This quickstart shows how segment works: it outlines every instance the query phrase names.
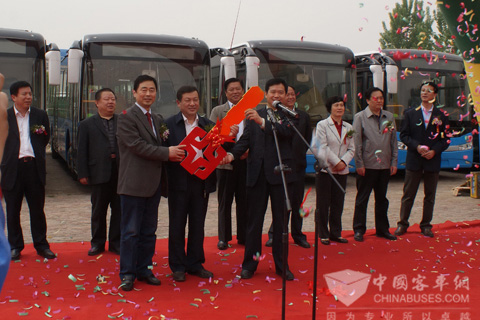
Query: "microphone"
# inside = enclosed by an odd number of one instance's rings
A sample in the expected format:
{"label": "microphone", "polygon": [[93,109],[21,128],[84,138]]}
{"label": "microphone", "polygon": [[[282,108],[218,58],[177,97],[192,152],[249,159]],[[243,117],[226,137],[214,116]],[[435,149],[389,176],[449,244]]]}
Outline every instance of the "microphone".
{"label": "microphone", "polygon": [[270,122],[274,123],[278,123],[277,118],[275,116],[274,111],[270,108],[267,107],[267,111],[268,117],[270,121]]}
{"label": "microphone", "polygon": [[282,104],[281,103],[280,101],[274,101],[272,105],[276,108],[281,110],[283,112],[292,117],[297,118],[298,118],[298,113],[290,109]]}

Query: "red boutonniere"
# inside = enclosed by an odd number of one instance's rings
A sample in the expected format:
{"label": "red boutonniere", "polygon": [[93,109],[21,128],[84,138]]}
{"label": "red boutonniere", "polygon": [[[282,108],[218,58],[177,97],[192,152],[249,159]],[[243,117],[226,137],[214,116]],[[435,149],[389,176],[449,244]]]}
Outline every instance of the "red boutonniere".
{"label": "red boutonniere", "polygon": [[31,132],[38,135],[47,135],[47,133],[44,126],[42,125],[33,125],[31,128]]}

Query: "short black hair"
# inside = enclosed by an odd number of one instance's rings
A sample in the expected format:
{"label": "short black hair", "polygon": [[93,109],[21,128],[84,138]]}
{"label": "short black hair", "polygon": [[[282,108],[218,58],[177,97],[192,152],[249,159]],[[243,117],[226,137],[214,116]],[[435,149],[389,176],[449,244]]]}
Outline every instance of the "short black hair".
{"label": "short black hair", "polygon": [[384,91],[377,87],[372,87],[368,89],[365,93],[365,98],[368,100],[370,100],[371,96],[373,92],[379,91],[381,92],[383,97],[384,97]]}
{"label": "short black hair", "polygon": [[230,78],[226,80],[224,84],[224,88],[225,92],[227,90],[229,85],[232,83],[238,83],[236,82],[240,83],[241,86],[244,91],[245,89],[243,82],[240,79],[236,78]]}
{"label": "short black hair", "polygon": [[137,90],[141,83],[148,81],[153,81],[157,92],[158,90],[158,85],[156,79],[148,75],[141,75],[137,77],[134,82],[134,91],[138,91]]}
{"label": "short black hair", "polygon": [[27,82],[25,81],[18,81],[14,83],[10,86],[10,94],[16,96],[21,88],[24,88],[29,87],[33,92],[33,89],[31,85]]}
{"label": "short black hair", "polygon": [[422,87],[426,85],[432,86],[434,89],[434,93],[438,93],[438,86],[435,82],[430,80],[431,81],[425,81],[421,84],[420,89],[421,92]]}
{"label": "short black hair", "polygon": [[[290,87],[294,90],[295,94],[296,92],[296,90],[294,86],[290,85],[287,86]],[[287,91],[288,93],[288,89],[287,87]]]}
{"label": "short black hair", "polygon": [[183,94],[187,93],[196,92],[199,94],[199,92],[197,88],[193,86],[183,86],[177,91],[177,95],[176,96],[178,101],[181,101],[183,96]]}
{"label": "short black hair", "polygon": [[95,93],[95,100],[98,101],[101,99],[101,96],[103,92],[112,92],[116,99],[116,95],[115,93],[112,89],[108,88],[103,88],[99,90]]}
{"label": "short black hair", "polygon": [[272,78],[266,82],[265,88],[265,92],[268,92],[269,88],[274,85],[282,84],[283,85],[285,89],[285,93],[289,92],[288,91],[288,86],[285,80],[284,80],[280,78]]}
{"label": "short black hair", "polygon": [[339,96],[333,96],[329,98],[328,98],[326,102],[326,108],[328,113],[331,113],[332,105],[339,102],[344,102],[344,100]]}

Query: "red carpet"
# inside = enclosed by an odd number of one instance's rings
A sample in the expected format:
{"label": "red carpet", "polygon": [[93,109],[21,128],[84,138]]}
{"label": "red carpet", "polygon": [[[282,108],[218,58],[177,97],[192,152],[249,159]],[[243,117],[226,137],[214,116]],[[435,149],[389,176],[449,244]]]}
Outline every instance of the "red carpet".
{"label": "red carpet", "polygon": [[[12,262],[6,282],[0,296],[1,319],[181,319],[281,319],[281,280],[274,272],[270,248],[265,248],[266,256],[251,280],[238,280],[244,247],[235,244],[230,249],[220,252],[216,249],[217,237],[206,238],[205,244],[207,261],[205,267],[216,275],[211,282],[188,275],[185,283],[173,283],[167,263],[167,239],[157,240],[154,272],[163,282],[159,288],[136,282],[134,291],[126,293],[118,290],[118,257],[108,252],[96,259],[88,256],[89,243],[53,243],[52,250],[58,253],[58,259],[43,262],[30,245],[26,246],[20,262]],[[369,229],[363,243],[353,241],[352,232],[346,233],[349,244],[320,245],[319,251],[317,319],[339,320],[348,319],[414,319],[471,320],[480,318],[480,258],[478,254],[480,243],[480,221],[456,223],[449,222],[434,226],[435,239],[425,238],[419,232],[418,224],[414,226],[398,241],[388,241],[378,238]],[[313,249],[304,249],[291,244],[289,264],[297,279],[287,283],[286,319],[311,319],[312,307]],[[336,288],[328,292],[326,279],[335,279]],[[105,284],[98,284],[96,278],[100,274],[107,277]],[[306,234],[312,243],[313,234]],[[359,273],[341,272],[348,269]],[[363,295],[362,286],[367,289]]]}

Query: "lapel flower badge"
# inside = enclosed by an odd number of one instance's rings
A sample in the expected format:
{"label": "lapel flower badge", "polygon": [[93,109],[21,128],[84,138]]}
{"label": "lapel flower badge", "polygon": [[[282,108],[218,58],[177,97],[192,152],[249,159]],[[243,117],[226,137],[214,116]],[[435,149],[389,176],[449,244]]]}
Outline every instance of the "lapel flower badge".
{"label": "lapel flower badge", "polygon": [[47,135],[47,133],[44,126],[42,125],[33,125],[31,128],[31,132],[38,135]]}
{"label": "lapel flower badge", "polygon": [[384,127],[383,132],[384,134],[388,132],[393,132],[394,128],[395,130],[394,123],[391,121],[386,121],[382,124]]}
{"label": "lapel flower badge", "polygon": [[159,128],[158,130],[161,138],[164,142],[165,141],[168,139],[170,133],[168,128],[166,124],[164,123],[162,123]]}
{"label": "lapel flower badge", "polygon": [[344,138],[344,144],[347,144],[347,138],[349,139],[353,138],[354,134],[355,134],[355,130],[351,129],[352,130],[349,130],[346,134]]}

